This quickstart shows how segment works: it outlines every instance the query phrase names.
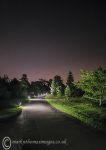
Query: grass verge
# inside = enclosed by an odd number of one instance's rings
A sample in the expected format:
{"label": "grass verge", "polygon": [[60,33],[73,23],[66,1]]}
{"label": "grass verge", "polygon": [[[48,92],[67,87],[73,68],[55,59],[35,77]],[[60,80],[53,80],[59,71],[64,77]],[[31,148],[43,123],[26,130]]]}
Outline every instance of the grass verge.
{"label": "grass verge", "polygon": [[60,98],[56,97],[47,96],[46,99],[51,105],[57,109],[70,115],[71,116],[75,117],[76,118],[82,122],[88,125],[103,131],[106,132],[106,108],[100,107],[96,105],[92,104],[92,103],[85,99],[74,98],[70,98],[70,100],[67,100],[63,97]]}
{"label": "grass verge", "polygon": [[4,119],[10,118],[16,116],[22,111],[22,107],[17,105],[11,108],[5,109],[4,109],[0,111],[0,118],[1,120]]}

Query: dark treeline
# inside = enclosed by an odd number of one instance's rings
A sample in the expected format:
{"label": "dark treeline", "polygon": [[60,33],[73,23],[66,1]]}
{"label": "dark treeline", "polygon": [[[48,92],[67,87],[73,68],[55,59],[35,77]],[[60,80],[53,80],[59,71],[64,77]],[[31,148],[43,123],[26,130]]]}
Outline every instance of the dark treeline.
{"label": "dark treeline", "polygon": [[12,105],[19,104],[21,102],[25,102],[28,97],[28,95],[35,95],[37,96],[39,94],[50,93],[50,90],[51,80],[47,81],[43,79],[39,79],[38,81],[34,81],[30,83],[28,80],[28,78],[26,74],[23,74],[21,78],[19,80],[16,78],[10,80],[8,76],[6,75],[3,76],[5,77],[0,77],[0,108],[6,107],[10,107]]}
{"label": "dark treeline", "polygon": [[53,77],[55,78],[48,80],[40,79],[37,81],[33,81],[30,83],[26,74],[23,74],[21,78],[19,80],[16,78],[10,80],[8,76],[6,75],[3,76],[5,77],[0,77],[0,107],[7,107],[12,104],[19,104],[20,102],[24,102],[28,97],[29,96],[36,96],[47,93],[59,97],[63,96],[68,100],[70,100],[71,97],[81,97],[83,96],[91,100],[95,99],[96,100],[100,103],[98,104],[101,105],[103,100],[106,100],[106,70],[103,70],[101,67],[93,71],[86,71],[82,70],[81,73],[81,79],[76,83],[74,82],[74,78],[72,73],[70,70],[67,76],[67,80],[65,85],[62,80],[61,76],[57,75]]}

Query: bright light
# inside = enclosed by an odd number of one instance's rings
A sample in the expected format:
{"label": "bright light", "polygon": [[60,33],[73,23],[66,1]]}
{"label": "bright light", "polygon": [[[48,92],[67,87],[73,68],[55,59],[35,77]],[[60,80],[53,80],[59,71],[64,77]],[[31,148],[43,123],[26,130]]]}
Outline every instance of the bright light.
{"label": "bright light", "polygon": [[30,98],[29,101],[42,101],[42,99],[40,98]]}
{"label": "bright light", "polygon": [[30,96],[28,96],[28,99],[30,99]]}
{"label": "bright light", "polygon": [[42,104],[43,105],[39,104],[40,105],[36,104],[38,105],[34,104],[36,105],[31,105],[25,106],[24,105],[23,110],[31,111],[32,113],[32,111],[39,112],[50,112],[50,107],[48,107]]}
{"label": "bright light", "polygon": [[19,105],[20,106],[23,104],[20,102]]}

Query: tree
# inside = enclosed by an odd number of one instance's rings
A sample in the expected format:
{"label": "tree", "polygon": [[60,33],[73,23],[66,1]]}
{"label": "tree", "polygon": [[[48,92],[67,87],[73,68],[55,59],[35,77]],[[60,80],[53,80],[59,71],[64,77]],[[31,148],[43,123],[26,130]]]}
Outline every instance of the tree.
{"label": "tree", "polygon": [[31,82],[30,91],[31,92],[32,92],[36,95],[48,93],[50,92],[50,82],[43,79],[39,79],[39,81]]}
{"label": "tree", "polygon": [[20,82],[15,78],[11,80],[7,77],[9,76],[4,75],[4,77],[0,77],[0,99],[1,99],[0,103],[0,107],[2,108],[6,108],[11,106],[15,104],[17,104],[17,101],[18,103],[21,97],[21,91],[22,93]]}
{"label": "tree", "polygon": [[32,92],[36,95],[42,94],[43,91],[42,84],[40,81],[34,81],[36,82],[31,82],[31,92]]}
{"label": "tree", "polygon": [[22,96],[22,89],[20,81],[15,78],[11,80],[10,85],[11,95],[11,99],[20,99]]}
{"label": "tree", "polygon": [[74,79],[73,75],[71,71],[69,71],[66,84],[70,86],[71,86],[74,81]]}
{"label": "tree", "polygon": [[74,90],[72,94],[73,97],[82,97],[84,95],[84,91],[80,88],[77,87],[77,83],[75,86],[74,84]]}
{"label": "tree", "polygon": [[67,85],[65,89],[65,96],[68,101],[69,99],[70,98],[72,93],[71,92],[70,87]]}
{"label": "tree", "polygon": [[57,89],[56,81],[54,80],[52,80],[51,89],[51,94],[55,96],[57,95],[57,90],[56,87]]}
{"label": "tree", "polygon": [[4,77],[0,77],[0,99],[3,100],[10,99],[11,92],[9,88],[10,84],[10,81],[7,75],[4,75]]}
{"label": "tree", "polygon": [[11,92],[9,88],[10,81],[8,77],[9,76],[4,75],[4,77],[0,77],[0,108],[5,108],[9,107],[10,103],[10,100]]}
{"label": "tree", "polygon": [[27,74],[23,74],[21,79],[20,80],[21,85],[21,89],[23,93],[22,95],[24,95],[21,97],[26,98],[27,97],[29,92],[30,84],[27,77]]}
{"label": "tree", "polygon": [[40,83],[41,81],[42,89],[42,94],[49,93],[50,93],[50,84],[52,84],[48,81],[43,79],[39,79]]}
{"label": "tree", "polygon": [[64,93],[65,85],[63,84],[59,85],[61,86],[58,85],[56,89],[57,96],[60,97],[63,95],[64,95]]}
{"label": "tree", "polygon": [[62,80],[60,76],[57,75],[55,76],[54,77],[51,84],[51,94],[56,96],[60,96],[64,94],[64,85]]}
{"label": "tree", "polygon": [[66,84],[65,95],[68,100],[70,96],[71,98],[73,91],[74,93],[74,82],[73,84],[74,80],[73,75],[71,71],[69,71]]}
{"label": "tree", "polygon": [[98,70],[92,71],[83,71],[82,69],[81,74],[81,79],[78,83],[78,87],[80,87],[83,91],[84,89],[85,93],[84,95],[90,99],[94,99],[98,101],[99,101],[99,105],[101,106],[102,105],[102,101],[106,99],[106,71],[101,68],[96,69]]}

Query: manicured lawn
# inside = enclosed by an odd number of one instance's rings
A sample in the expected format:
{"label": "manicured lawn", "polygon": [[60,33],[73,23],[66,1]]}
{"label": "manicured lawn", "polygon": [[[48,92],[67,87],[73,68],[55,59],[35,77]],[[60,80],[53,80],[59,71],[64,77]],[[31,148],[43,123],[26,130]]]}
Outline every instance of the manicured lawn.
{"label": "manicured lawn", "polygon": [[106,108],[100,107],[91,103],[90,101],[84,99],[74,98],[69,99],[71,100],[67,100],[64,98],[59,98],[48,96],[50,97],[46,97],[47,101],[54,107],[59,110],[68,114],[74,117],[88,125],[89,125],[95,128],[101,129],[105,131],[106,115]]}

